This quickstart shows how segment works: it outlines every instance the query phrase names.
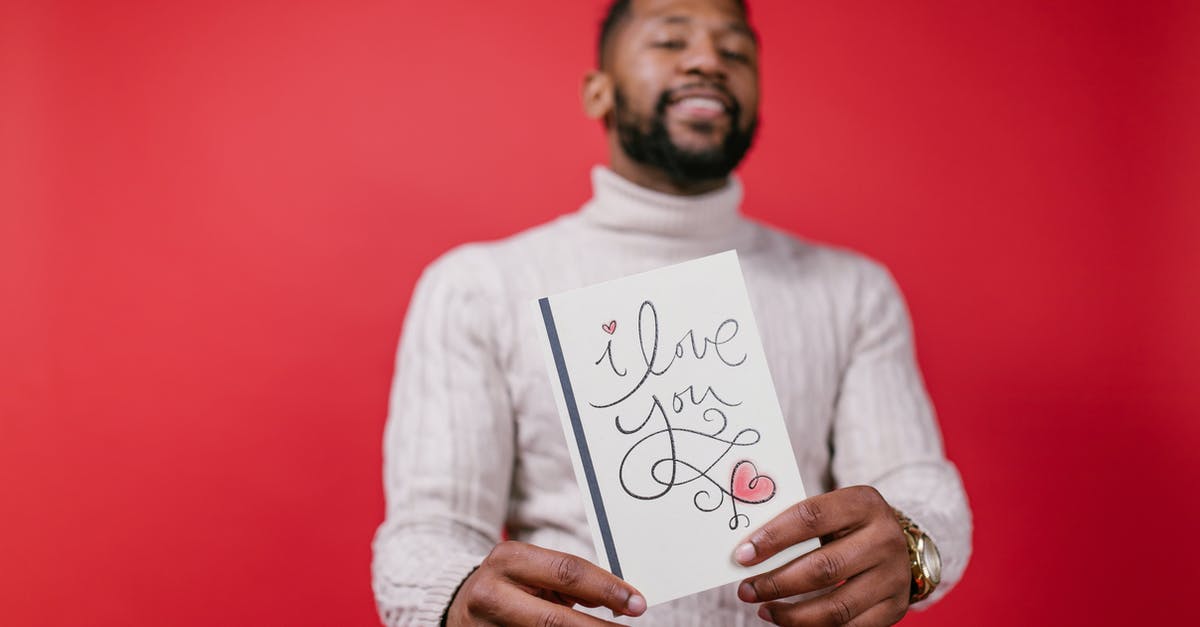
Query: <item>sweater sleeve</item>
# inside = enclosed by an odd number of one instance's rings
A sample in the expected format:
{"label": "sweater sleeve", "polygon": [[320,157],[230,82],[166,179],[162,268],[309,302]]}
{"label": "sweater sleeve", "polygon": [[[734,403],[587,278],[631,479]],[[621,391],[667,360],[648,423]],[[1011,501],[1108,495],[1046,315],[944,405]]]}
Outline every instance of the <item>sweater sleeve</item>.
{"label": "sweater sleeve", "polygon": [[964,489],[955,466],[944,455],[940,431],[916,363],[911,325],[906,305],[890,274],[880,265],[868,261],[860,278],[855,332],[851,351],[839,392],[832,438],[834,479],[837,486],[873,485],[892,506],[902,511],[935,540],[943,560],[942,582],[930,598],[915,607],[924,608],[946,594],[960,580],[971,554],[972,519]]}
{"label": "sweater sleeve", "polygon": [[498,542],[507,507],[513,460],[513,422],[504,379],[498,365],[490,325],[501,303],[487,296],[481,276],[488,269],[466,249],[459,249],[432,263],[419,280],[407,314],[397,356],[384,439],[384,479],[387,516],[374,537],[372,571],[373,589],[380,617],[385,625],[438,625],[457,587]]}

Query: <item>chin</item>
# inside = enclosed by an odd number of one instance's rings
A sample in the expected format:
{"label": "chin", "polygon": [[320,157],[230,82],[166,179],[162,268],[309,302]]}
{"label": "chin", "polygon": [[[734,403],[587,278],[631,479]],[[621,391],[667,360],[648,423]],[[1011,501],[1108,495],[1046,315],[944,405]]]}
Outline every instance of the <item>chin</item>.
{"label": "chin", "polygon": [[724,136],[717,137],[713,136],[697,136],[693,131],[685,134],[671,133],[671,142],[678,150],[689,153],[702,154],[712,152],[719,152],[723,150],[725,140]]}

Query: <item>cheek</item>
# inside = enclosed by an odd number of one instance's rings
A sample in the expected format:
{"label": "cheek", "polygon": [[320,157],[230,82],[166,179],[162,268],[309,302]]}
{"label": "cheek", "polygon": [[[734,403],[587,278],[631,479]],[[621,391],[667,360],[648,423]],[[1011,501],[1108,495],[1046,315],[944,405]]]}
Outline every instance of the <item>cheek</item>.
{"label": "cheek", "polygon": [[752,107],[748,107],[741,112],[741,118],[740,123],[743,128],[748,128],[752,122],[757,118],[757,103]]}
{"label": "cheek", "polygon": [[741,106],[739,123],[744,127],[747,126],[757,116],[759,104],[759,97],[756,84],[751,86],[743,93],[747,94],[738,100]]}
{"label": "cheek", "polygon": [[656,63],[645,61],[632,64],[629,70],[621,84],[626,97],[632,105],[645,112],[652,112],[669,80],[663,69]]}

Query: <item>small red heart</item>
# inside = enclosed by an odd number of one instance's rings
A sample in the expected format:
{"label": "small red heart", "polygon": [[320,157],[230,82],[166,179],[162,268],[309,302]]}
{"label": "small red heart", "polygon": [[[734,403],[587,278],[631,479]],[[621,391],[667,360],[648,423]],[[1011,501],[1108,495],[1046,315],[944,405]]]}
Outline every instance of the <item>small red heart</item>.
{"label": "small red heart", "polygon": [[762,503],[768,501],[774,496],[776,487],[774,481],[768,476],[759,474],[754,464],[749,461],[741,461],[735,465],[731,482],[731,490],[735,499],[748,503]]}
{"label": "small red heart", "polygon": [[615,320],[614,320],[602,325],[604,331],[611,335],[615,332],[617,324]]}

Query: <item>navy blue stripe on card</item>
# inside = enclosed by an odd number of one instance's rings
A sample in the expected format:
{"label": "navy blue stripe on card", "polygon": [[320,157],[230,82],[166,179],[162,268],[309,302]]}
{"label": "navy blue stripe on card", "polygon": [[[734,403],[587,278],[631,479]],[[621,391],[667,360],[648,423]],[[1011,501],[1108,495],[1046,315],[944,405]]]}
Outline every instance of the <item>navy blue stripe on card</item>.
{"label": "navy blue stripe on card", "polygon": [[623,579],[601,494],[596,477],[566,365],[553,316],[548,298],[541,298],[539,302],[564,398],[572,426],[594,509],[611,572],[618,577]]}

